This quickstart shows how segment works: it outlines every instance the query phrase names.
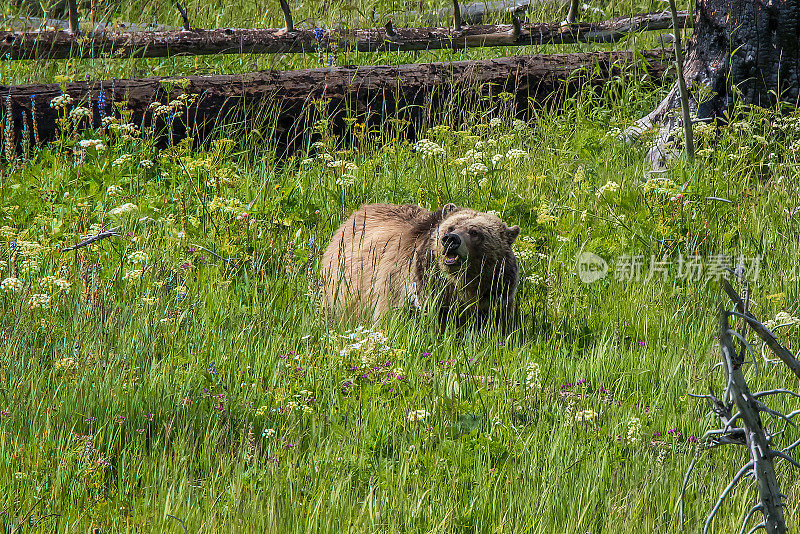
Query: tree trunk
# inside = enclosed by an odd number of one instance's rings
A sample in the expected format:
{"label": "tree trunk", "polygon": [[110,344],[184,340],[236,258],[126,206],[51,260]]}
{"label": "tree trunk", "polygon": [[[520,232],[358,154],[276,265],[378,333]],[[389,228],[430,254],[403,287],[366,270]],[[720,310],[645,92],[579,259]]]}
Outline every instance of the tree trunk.
{"label": "tree trunk", "polygon": [[[326,99],[331,116],[357,116],[361,122],[377,123],[398,113],[417,123],[446,104],[457,113],[464,103],[488,93],[510,92],[516,95],[517,109],[527,110],[532,99],[542,102],[559,95],[567,94],[586,83],[599,84],[633,67],[656,78],[663,76],[670,66],[671,51],[659,49],[640,53],[622,51],[510,57],[492,60],[382,66],[340,67],[289,71],[271,70],[242,74],[79,82],[67,83],[66,92],[76,104],[91,102],[91,119],[94,126],[100,123],[99,101],[106,100],[104,114],[114,113],[112,102],[125,102],[135,124],[149,126],[155,122],[156,132],[164,129],[165,114],[154,120],[151,103],[161,102],[165,104],[185,92],[199,96],[187,113],[178,114],[172,126],[174,141],[184,135],[184,125],[177,120],[182,116],[189,116],[191,130],[201,137],[218,123],[244,112],[256,112],[272,105],[279,113],[274,125],[279,141],[302,139],[312,100]],[[23,119],[42,142],[53,139],[57,134],[57,111],[50,106],[51,100],[63,93],[57,83],[0,87],[2,99],[1,111],[12,108],[14,139],[20,140]],[[31,123],[31,111],[34,106],[36,115]]]}
{"label": "tree trunk", "polygon": [[[732,109],[734,100],[738,98],[744,103],[767,107],[774,106],[779,100],[797,106],[800,95],[800,0],[698,0],[694,23],[694,32],[689,41],[684,68],[684,75],[691,94],[690,105],[698,120],[704,121],[717,117]],[[640,120],[632,130],[633,134],[655,125],[661,125],[667,133],[677,122],[675,115],[668,112],[680,106],[677,83],[657,108],[649,115]],[[651,150],[649,163],[652,169],[662,168],[669,155],[663,145],[667,135],[662,135],[661,143]],[[706,88],[700,93],[709,93],[698,101],[698,87]]]}
{"label": "tree trunk", "polygon": [[[289,32],[277,29],[199,29],[156,32],[122,31],[102,31],[88,32],[77,37],[62,31],[18,32],[0,31],[0,55],[14,59],[61,59],[71,57],[97,57],[103,53],[121,54],[126,57],[161,57],[179,55],[201,55],[227,53],[298,53],[333,49],[367,52],[382,51],[407,51],[494,46],[512,46],[590,42],[612,42],[625,38],[631,32],[671,28],[671,17],[665,13],[645,13],[591,23],[582,23],[563,26],[557,23],[524,24],[516,28],[512,25],[471,26],[458,31],[446,27],[432,28],[385,28],[322,31],[322,38],[317,39],[314,30],[300,30]],[[687,12],[680,12],[681,22],[686,20]]]}

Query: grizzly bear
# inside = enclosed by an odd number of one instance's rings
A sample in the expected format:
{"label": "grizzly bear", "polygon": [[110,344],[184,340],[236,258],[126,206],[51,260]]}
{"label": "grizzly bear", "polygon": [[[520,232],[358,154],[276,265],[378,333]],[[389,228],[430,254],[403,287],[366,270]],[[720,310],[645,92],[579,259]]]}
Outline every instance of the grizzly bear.
{"label": "grizzly bear", "polygon": [[435,306],[445,322],[451,312],[463,317],[465,311],[475,312],[480,320],[490,318],[506,329],[512,316],[519,276],[518,265],[512,246],[520,231],[518,226],[509,227],[496,215],[448,204],[434,213],[415,205],[372,204],[363,206],[351,215],[336,231],[323,256],[323,280],[325,305],[331,311],[376,320],[390,309],[400,307],[409,302],[416,307]]}

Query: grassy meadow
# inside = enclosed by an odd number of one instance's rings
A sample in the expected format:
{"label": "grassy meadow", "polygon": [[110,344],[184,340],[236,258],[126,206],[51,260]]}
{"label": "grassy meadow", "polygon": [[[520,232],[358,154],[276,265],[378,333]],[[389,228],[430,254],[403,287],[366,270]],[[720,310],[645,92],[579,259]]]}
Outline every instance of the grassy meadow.
{"label": "grassy meadow", "polygon": [[[367,128],[354,117],[345,136],[335,135],[322,108],[302,151],[281,159],[255,126],[257,118],[221,130],[210,139],[158,144],[157,133],[127,123],[121,107],[105,128],[90,129],[76,112],[62,111],[64,136],[13,162],[3,159],[0,189],[0,519],[3,532],[322,532],[511,532],[630,533],[679,531],[683,475],[694,457],[698,460],[685,492],[686,532],[699,532],[718,495],[747,459],[742,448],[704,449],[698,438],[717,425],[704,401],[688,396],[723,387],[716,338],[721,268],[743,260],[757,318],[789,324],[778,332],[789,348],[797,345],[800,233],[798,182],[800,115],[786,110],[739,109],[729,125],[696,126],[697,160],[676,159],[667,171],[643,181],[642,166],[651,135],[629,145],[617,135],[661,101],[668,87],[631,73],[532,113],[522,121],[505,94],[479,100],[457,125],[449,108],[417,127],[418,139],[407,140],[402,119]],[[507,336],[493,328],[441,328],[431,316],[400,309],[378,324],[353,324],[328,316],[319,303],[319,258],[335,228],[357,207],[368,202],[417,203],[434,210],[447,202],[495,213],[523,230],[515,246],[522,270],[515,327]],[[132,60],[107,58],[1,64],[2,84],[82,79],[320,66],[318,55],[240,56]],[[198,26],[279,26],[279,3],[225,7],[224,3],[188,1],[187,9]],[[354,54],[340,63],[406,62],[488,57],[516,52],[510,48],[412,54]],[[297,5],[297,21],[356,24],[357,13],[412,8],[419,3],[336,4],[323,22],[315,19],[313,3]],[[711,532],[736,532],[756,496],[750,480],[741,483],[719,511]],[[113,14],[116,20],[177,23],[178,16],[156,2],[135,2]],[[800,386],[784,366],[763,365],[747,371],[753,390]],[[784,461],[777,466],[790,526],[800,517],[800,475]],[[591,251],[609,262],[608,276],[586,284],[576,274],[576,256]],[[661,2],[607,2],[606,15],[664,9]],[[71,252],[60,251],[105,228],[119,228],[117,235]],[[648,48],[656,37],[641,35],[610,48]],[[563,14],[548,3],[531,20],[561,20]],[[797,400],[769,397],[769,406],[789,413]],[[558,51],[609,49],[609,45],[573,45]],[[788,445],[800,437],[791,426],[778,440]],[[557,47],[528,47],[518,53],[553,52]],[[784,425],[764,415],[769,429]]]}

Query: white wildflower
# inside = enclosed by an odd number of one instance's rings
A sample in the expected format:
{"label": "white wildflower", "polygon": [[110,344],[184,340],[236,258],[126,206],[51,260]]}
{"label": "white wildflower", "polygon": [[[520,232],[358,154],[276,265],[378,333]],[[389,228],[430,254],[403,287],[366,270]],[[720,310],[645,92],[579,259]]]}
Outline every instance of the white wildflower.
{"label": "white wildflower", "polygon": [[616,182],[612,181],[607,181],[607,183],[599,188],[596,194],[598,198],[599,197],[603,197],[606,193],[611,194],[615,193],[619,190],[619,186]]}
{"label": "white wildflower", "polygon": [[488,172],[488,168],[483,163],[477,162],[470,165],[461,171],[462,175],[466,176],[483,174]]}
{"label": "white wildflower", "polygon": [[597,416],[597,413],[590,409],[585,410],[577,412],[574,416],[574,420],[578,422],[585,422],[589,421],[593,419]]}
{"label": "white wildflower", "polygon": [[22,291],[23,287],[23,282],[19,279],[15,277],[9,277],[0,282],[0,291],[5,294],[10,293],[18,293]]}
{"label": "white wildflower", "polygon": [[505,156],[508,160],[512,162],[516,162],[526,157],[527,153],[523,150],[519,149],[510,149]]}
{"label": "white wildflower", "polygon": [[146,252],[139,250],[141,251],[136,251],[131,253],[128,257],[128,262],[133,263],[144,264],[148,262],[149,257]]}
{"label": "white wildflower", "polygon": [[79,141],[79,146],[84,149],[88,148],[93,147],[98,151],[102,151],[106,148],[102,140],[98,139],[88,139]]}
{"label": "white wildflower", "polygon": [[16,233],[12,227],[6,225],[0,228],[0,238],[7,241],[11,241],[15,237]]}
{"label": "white wildflower", "polygon": [[29,300],[29,307],[32,309],[46,309],[50,307],[51,302],[51,298],[49,294],[43,293],[38,293],[32,295]]}
{"label": "white wildflower", "polygon": [[128,282],[140,279],[142,277],[143,271],[140,269],[129,270],[123,277],[123,281],[124,280]]}
{"label": "white wildflower", "polygon": [[117,217],[133,213],[138,209],[137,204],[127,203],[110,210],[109,215]]}
{"label": "white wildflower", "polygon": [[123,154],[123,155],[116,159],[112,164],[113,167],[121,167],[126,164],[132,163],[133,159],[132,155],[130,154]]}
{"label": "white wildflower", "polygon": [[75,121],[73,122],[78,122],[84,118],[88,118],[92,115],[89,109],[85,107],[76,107],[72,109],[69,115],[70,120]]}
{"label": "white wildflower", "polygon": [[65,109],[72,104],[73,100],[70,95],[65,93],[54,98],[50,101],[50,107],[59,110]]}
{"label": "white wildflower", "polygon": [[633,444],[637,443],[640,437],[641,431],[641,420],[637,417],[631,417],[628,422],[627,437],[626,442],[629,444]]}
{"label": "white wildflower", "polygon": [[39,273],[40,269],[38,262],[32,259],[27,259],[22,261],[19,268],[19,271],[22,276],[35,276]]}
{"label": "white wildflower", "polygon": [[119,196],[123,194],[124,192],[122,187],[118,185],[110,185],[107,189],[107,195],[110,196]]}
{"label": "white wildflower", "polygon": [[540,366],[536,363],[530,363],[527,368],[527,374],[525,384],[528,389],[533,389],[537,390],[541,388],[540,374]]}
{"label": "white wildflower", "polygon": [[409,422],[421,421],[427,418],[431,414],[423,409],[418,410],[414,410],[410,411],[407,418]]}
{"label": "white wildflower", "polygon": [[545,282],[543,277],[539,275],[534,273],[535,274],[528,275],[525,279],[529,284],[536,285],[541,285]]}
{"label": "white wildflower", "polygon": [[40,257],[46,248],[39,243],[35,241],[18,241],[17,246],[18,254],[23,257],[30,258],[36,258]]}
{"label": "white wildflower", "polygon": [[438,156],[443,156],[445,153],[444,149],[436,143],[428,139],[421,139],[414,144],[414,149],[422,155],[422,159],[426,159]]}

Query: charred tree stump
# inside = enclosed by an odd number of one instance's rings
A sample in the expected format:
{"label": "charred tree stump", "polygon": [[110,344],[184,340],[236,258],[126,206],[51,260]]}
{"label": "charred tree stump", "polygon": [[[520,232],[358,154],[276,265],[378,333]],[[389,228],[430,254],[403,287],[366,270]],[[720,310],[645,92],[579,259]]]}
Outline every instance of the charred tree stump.
{"label": "charred tree stump", "polygon": [[[490,60],[384,66],[338,67],[289,71],[271,70],[242,74],[77,82],[66,84],[66,92],[74,105],[95,104],[91,112],[91,124],[100,124],[101,115],[97,103],[107,102],[103,114],[115,112],[110,102],[125,103],[135,125],[155,126],[156,131],[164,127],[165,118],[153,110],[152,103],[166,104],[185,93],[196,95],[197,99],[188,111],[175,117],[171,125],[173,140],[181,139],[187,126],[201,137],[219,122],[224,122],[229,116],[263,109],[272,105],[279,113],[276,126],[278,139],[301,139],[312,100],[325,99],[332,115],[342,111],[374,124],[398,113],[417,123],[447,102],[505,91],[515,94],[518,109],[528,110],[530,98],[542,102],[571,92],[585,84],[602,84],[611,77],[633,69],[646,72],[655,78],[662,77],[669,69],[672,53],[667,50],[658,49],[644,52],[603,52],[510,57]],[[51,101],[63,93],[58,84],[37,84],[8,87],[0,85],[0,95],[10,107],[15,139],[19,139],[23,121],[32,129],[31,112],[35,110],[36,131],[43,143],[56,137],[58,112],[50,106]]]}
{"label": "charred tree stump", "polygon": [[[708,97],[698,100],[698,94],[693,95],[690,103],[697,121],[704,121],[723,117],[725,112],[731,110],[735,99],[739,98],[744,103],[767,107],[774,106],[779,100],[796,106],[800,97],[800,5],[797,0],[698,0],[694,23],[694,32],[688,43],[684,69],[687,85],[708,88]],[[649,127],[660,126],[666,133],[676,125],[677,119],[671,111],[680,106],[677,83],[657,108],[628,132],[632,137]],[[669,155],[664,148],[665,135],[661,135],[661,142],[651,150],[648,164],[653,170],[662,168]]]}

